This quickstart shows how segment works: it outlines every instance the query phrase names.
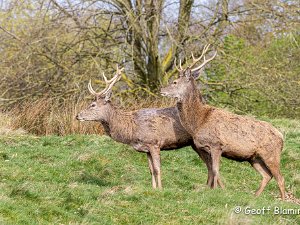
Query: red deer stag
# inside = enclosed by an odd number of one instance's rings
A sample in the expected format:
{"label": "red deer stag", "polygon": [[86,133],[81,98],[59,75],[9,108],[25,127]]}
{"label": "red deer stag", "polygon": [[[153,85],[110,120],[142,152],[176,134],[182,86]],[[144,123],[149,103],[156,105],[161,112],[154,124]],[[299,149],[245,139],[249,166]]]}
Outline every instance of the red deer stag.
{"label": "red deer stag", "polygon": [[[246,116],[237,115],[224,110],[207,105],[203,102],[195,80],[199,77],[201,69],[216,56],[216,53],[209,59],[204,58],[210,45],[206,45],[200,57],[196,59],[192,56],[193,60],[192,64],[185,69],[183,69],[180,61],[179,78],[166,87],[161,89],[161,95],[177,98],[177,107],[181,123],[186,130],[193,138],[197,150],[205,152],[209,154],[212,162],[213,182],[212,188],[216,188],[216,182],[219,176],[219,171],[220,157],[223,156],[227,158],[239,161],[248,161],[253,167],[257,171],[261,174],[262,178],[260,186],[256,192],[256,196],[259,196],[273,176],[277,181],[280,191],[282,200],[285,198],[285,194],[284,179],[280,172],[280,157],[283,146],[283,137],[281,133],[270,124],[266,122],[256,120]],[[197,67],[194,66],[203,58],[203,63]]]}
{"label": "red deer stag", "polygon": [[[106,134],[116,141],[130,145],[137,151],[147,153],[149,167],[152,177],[152,184],[153,188],[161,188],[160,157],[160,150],[165,150],[178,149],[187,146],[192,146],[195,150],[191,136],[187,133],[180,123],[178,113],[175,107],[157,109],[153,108],[127,112],[116,108],[110,101],[112,86],[120,79],[122,69],[118,69],[115,75],[110,81],[103,75],[106,85],[105,89],[98,93],[94,91],[91,85],[91,80],[87,86],[91,94],[95,96],[95,101],[91,103],[89,107],[78,114],[76,118],[81,121],[100,121],[105,130]],[[208,169],[208,179],[207,183],[210,187],[212,184],[213,177],[211,165],[208,160],[209,155],[205,152],[196,151],[201,159],[205,162]],[[222,183],[218,180],[218,184],[223,187]]]}

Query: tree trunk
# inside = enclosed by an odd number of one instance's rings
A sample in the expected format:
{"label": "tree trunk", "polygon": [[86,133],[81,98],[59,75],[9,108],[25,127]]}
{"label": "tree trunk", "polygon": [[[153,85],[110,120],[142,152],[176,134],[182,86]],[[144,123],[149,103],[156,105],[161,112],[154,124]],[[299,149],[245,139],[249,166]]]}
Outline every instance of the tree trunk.
{"label": "tree trunk", "polygon": [[158,1],[152,0],[148,0],[145,5],[146,13],[146,18],[145,18],[147,25],[148,36],[148,40],[145,40],[145,43],[147,43],[147,52],[146,65],[147,71],[146,84],[153,90],[157,89],[159,85],[159,81],[162,74],[161,69],[161,62],[158,49],[159,43],[159,34],[161,17],[163,2],[163,0]]}

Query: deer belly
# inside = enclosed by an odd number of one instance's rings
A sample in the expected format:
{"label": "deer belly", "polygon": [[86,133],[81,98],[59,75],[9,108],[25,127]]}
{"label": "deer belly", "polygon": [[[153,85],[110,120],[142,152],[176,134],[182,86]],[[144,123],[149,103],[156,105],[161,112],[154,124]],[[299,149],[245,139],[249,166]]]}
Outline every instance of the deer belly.
{"label": "deer belly", "polygon": [[237,142],[228,144],[223,143],[222,147],[221,145],[222,152],[222,156],[226,157],[227,158],[236,160],[240,161],[244,161],[249,159],[253,157],[256,153],[256,147],[252,144],[240,142]]}
{"label": "deer belly", "polygon": [[149,148],[148,146],[141,143],[135,143],[131,145],[135,150],[140,152],[149,153]]}
{"label": "deer belly", "polygon": [[243,161],[248,160],[248,159],[254,157],[252,156],[256,154],[257,147],[257,143],[255,142],[251,142],[249,139],[245,138],[235,138],[234,135],[230,136],[226,134],[226,137],[219,135],[219,136],[209,133],[203,134],[205,133],[200,133],[194,141],[197,147],[204,148],[209,152],[216,151],[221,151],[223,156],[227,158],[234,159],[239,161]]}

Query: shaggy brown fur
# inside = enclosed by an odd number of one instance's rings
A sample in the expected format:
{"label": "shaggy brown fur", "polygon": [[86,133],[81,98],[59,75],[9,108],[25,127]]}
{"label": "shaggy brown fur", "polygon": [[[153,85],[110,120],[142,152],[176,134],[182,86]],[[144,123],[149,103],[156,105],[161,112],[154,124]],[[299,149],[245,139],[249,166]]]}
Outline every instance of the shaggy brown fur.
{"label": "shaggy brown fur", "polygon": [[181,76],[175,81],[167,87],[161,89],[161,93],[166,96],[174,97],[178,99],[177,107],[182,125],[193,138],[196,148],[200,151],[208,153],[212,164],[213,174],[213,179],[211,180],[212,188],[215,188],[219,177],[219,164],[221,156],[239,161],[248,161],[263,177],[260,187],[256,192],[257,196],[261,194],[267,184],[271,179],[273,175],[278,184],[282,199],[286,198],[285,197],[284,179],[280,172],[280,157],[283,146],[283,137],[281,133],[270,124],[262,121],[259,121],[249,117],[237,115],[221,109],[204,104],[201,100],[200,93],[196,86],[196,82],[189,69],[185,70],[185,76]]}
{"label": "shaggy brown fur", "polygon": [[[113,106],[107,96],[96,96],[96,100],[89,107],[78,114],[76,118],[81,121],[100,121],[108,135],[113,139],[119,142],[130,145],[137,151],[147,153],[149,167],[152,177],[152,184],[153,188],[161,188],[160,161],[160,151],[165,150],[178,149],[187,146],[192,146],[199,156],[205,162],[208,169],[208,183],[212,178],[212,172],[211,163],[208,163],[209,158],[205,152],[199,151],[194,147],[192,137],[185,130],[180,123],[178,113],[176,107],[157,109],[144,109],[128,112],[120,110]],[[223,187],[222,183],[218,180],[218,184]]]}

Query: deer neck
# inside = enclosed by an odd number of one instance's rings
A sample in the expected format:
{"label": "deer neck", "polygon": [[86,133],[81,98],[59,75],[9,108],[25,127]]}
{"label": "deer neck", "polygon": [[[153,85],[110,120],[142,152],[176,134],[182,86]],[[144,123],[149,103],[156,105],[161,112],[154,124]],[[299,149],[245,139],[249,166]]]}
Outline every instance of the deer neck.
{"label": "deer neck", "polygon": [[205,121],[205,119],[207,115],[208,108],[204,102],[202,101],[202,97],[194,82],[192,82],[191,89],[184,95],[182,99],[177,102],[177,107],[179,114],[181,123],[183,126],[187,131],[189,133],[193,135],[199,128]]}
{"label": "deer neck", "polygon": [[126,143],[124,144],[129,144],[133,137],[134,132],[135,128],[135,124],[133,118],[132,112],[129,112],[123,111],[112,106],[111,110],[107,113],[106,119],[101,121],[101,125],[102,124],[107,135],[108,135],[113,139],[119,142]]}

